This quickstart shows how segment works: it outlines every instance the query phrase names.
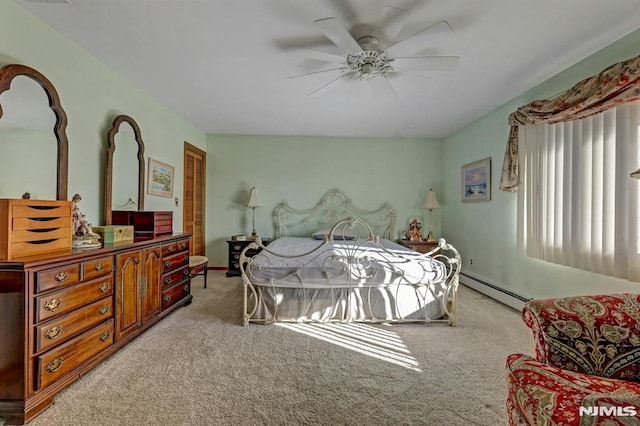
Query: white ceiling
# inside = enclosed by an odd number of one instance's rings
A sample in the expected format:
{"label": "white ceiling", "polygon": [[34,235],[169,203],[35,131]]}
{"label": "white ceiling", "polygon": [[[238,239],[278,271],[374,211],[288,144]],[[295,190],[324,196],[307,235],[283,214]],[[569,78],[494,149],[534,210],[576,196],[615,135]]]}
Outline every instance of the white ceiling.
{"label": "white ceiling", "polygon": [[[85,48],[102,61],[206,133],[235,134],[442,138],[632,31],[640,26],[640,0],[201,0],[70,0],[72,4],[56,4],[46,0],[14,0],[33,14]],[[363,24],[374,25],[383,6],[395,6],[412,12],[408,24],[417,30],[445,19],[456,32],[452,36],[424,46],[430,54],[460,56],[460,62],[454,71],[425,73],[426,78],[407,73],[392,75],[398,98],[372,81],[341,81],[321,96],[310,98],[306,95],[334,78],[326,74],[294,79],[285,77],[314,69],[321,65],[286,47],[302,43],[317,43],[324,49],[326,39],[312,21],[336,16],[357,36],[363,35]]]}

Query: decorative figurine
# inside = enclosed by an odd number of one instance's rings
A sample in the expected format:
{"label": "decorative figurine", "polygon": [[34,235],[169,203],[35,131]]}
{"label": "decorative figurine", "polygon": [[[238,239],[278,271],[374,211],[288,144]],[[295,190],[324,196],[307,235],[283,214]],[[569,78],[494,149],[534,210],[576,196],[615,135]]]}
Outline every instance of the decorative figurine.
{"label": "decorative figurine", "polygon": [[31,199],[31,194],[29,192],[25,192],[22,196],[22,199]]}
{"label": "decorative figurine", "polygon": [[80,210],[77,203],[82,200],[81,196],[79,194],[75,194],[72,199],[74,203],[73,216],[73,248],[93,248],[101,246],[100,240],[100,236],[92,231],[91,225],[87,220],[85,215]]}
{"label": "decorative figurine", "polygon": [[420,219],[415,218],[410,221],[409,226],[409,230],[407,234],[409,241],[422,241],[422,223]]}

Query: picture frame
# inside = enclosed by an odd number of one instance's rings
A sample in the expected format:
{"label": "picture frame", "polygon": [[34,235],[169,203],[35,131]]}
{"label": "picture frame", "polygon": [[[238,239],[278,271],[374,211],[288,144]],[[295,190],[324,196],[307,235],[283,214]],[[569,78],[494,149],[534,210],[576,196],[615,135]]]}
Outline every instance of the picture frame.
{"label": "picture frame", "polygon": [[148,194],[166,197],[173,197],[174,171],[174,167],[156,160],[149,158],[149,166],[147,184],[148,182],[147,191]]}
{"label": "picture frame", "polygon": [[462,202],[479,202],[491,200],[491,157],[464,165],[461,170],[461,198]]}

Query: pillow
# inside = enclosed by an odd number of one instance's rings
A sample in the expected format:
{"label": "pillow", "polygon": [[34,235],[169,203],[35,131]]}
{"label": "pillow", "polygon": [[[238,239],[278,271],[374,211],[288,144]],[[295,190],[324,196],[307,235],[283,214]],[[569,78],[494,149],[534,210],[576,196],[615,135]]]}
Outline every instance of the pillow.
{"label": "pillow", "polygon": [[[341,227],[335,230],[333,236],[334,240],[352,240],[356,237],[347,229]],[[313,233],[312,237],[317,240],[324,240],[326,236],[330,234],[331,229],[324,229]]]}

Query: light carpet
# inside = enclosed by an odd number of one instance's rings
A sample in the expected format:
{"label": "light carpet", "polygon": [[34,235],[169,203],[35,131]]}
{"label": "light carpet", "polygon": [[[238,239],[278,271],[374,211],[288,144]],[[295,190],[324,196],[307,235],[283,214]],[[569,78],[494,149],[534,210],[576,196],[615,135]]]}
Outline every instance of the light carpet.
{"label": "light carpet", "polygon": [[463,286],[459,288],[458,326],[454,328],[443,324],[370,325],[366,324],[304,325],[259,325],[241,326],[242,288],[240,278],[225,278],[222,271],[210,271],[207,290],[202,288],[202,276],[192,282],[193,303],[178,310],[136,339],[56,397],[55,404],[31,422],[32,426],[77,425],[459,425],[506,425],[504,363],[507,355],[516,352],[533,353],[533,339],[518,312]]}

